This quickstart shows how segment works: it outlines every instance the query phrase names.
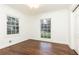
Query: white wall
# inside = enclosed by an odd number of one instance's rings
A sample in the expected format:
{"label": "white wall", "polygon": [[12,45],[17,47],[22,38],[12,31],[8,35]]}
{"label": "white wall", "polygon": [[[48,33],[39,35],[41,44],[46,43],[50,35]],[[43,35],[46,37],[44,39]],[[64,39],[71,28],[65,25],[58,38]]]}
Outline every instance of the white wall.
{"label": "white wall", "polygon": [[[29,29],[28,25],[28,21],[29,17],[28,16],[23,14],[20,12],[5,5],[0,5],[0,48],[3,48],[8,46],[22,41],[27,40],[29,36],[28,35],[28,27]],[[6,34],[7,32],[6,28],[7,30],[7,24],[6,26],[7,22],[6,24],[7,20],[7,16],[9,16],[7,15],[19,18],[19,22],[20,32],[21,33],[17,34],[8,35]],[[11,42],[13,43],[9,43],[9,40],[13,41]]]}
{"label": "white wall", "polygon": [[75,34],[75,17],[74,19],[75,14],[71,11],[70,18],[71,16],[70,23],[70,46],[73,50],[75,46],[74,46]]}
{"label": "white wall", "polygon": [[75,38],[74,41],[73,45],[74,43],[74,48],[78,53],[79,55],[79,6],[74,13],[73,12],[74,16],[75,26],[74,24],[75,28],[74,26],[74,33],[75,31],[74,35]]}
{"label": "white wall", "polygon": [[[70,27],[71,35],[70,33],[71,37],[70,35],[71,38],[70,43],[70,47],[73,49],[79,54],[79,6],[73,13],[71,10],[71,16],[70,23]],[[76,4],[74,8],[72,5],[72,10],[77,6]]]}
{"label": "white wall", "polygon": [[[47,41],[60,43],[65,44],[69,44],[70,42],[70,12],[68,10],[64,9],[62,10],[55,11],[53,12],[49,12],[38,15],[35,17],[31,17],[29,21],[30,23],[30,30],[29,28],[30,33],[28,34],[32,34],[28,37],[34,39]],[[51,22],[52,24],[51,27],[52,25],[51,31],[51,35],[52,33],[51,37],[53,38],[49,39],[44,39],[40,38],[40,19],[44,19],[42,18],[51,18]]]}

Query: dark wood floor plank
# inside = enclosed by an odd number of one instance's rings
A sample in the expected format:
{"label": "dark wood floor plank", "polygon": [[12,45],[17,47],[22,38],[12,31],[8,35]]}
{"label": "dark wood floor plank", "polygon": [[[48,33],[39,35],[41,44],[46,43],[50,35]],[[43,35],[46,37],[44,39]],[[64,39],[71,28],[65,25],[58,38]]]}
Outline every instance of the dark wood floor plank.
{"label": "dark wood floor plank", "polygon": [[73,50],[68,47],[68,45],[56,43],[52,43],[48,42],[35,40],[31,39],[25,41],[11,46],[3,49],[0,49],[0,55],[76,55],[76,54]]}

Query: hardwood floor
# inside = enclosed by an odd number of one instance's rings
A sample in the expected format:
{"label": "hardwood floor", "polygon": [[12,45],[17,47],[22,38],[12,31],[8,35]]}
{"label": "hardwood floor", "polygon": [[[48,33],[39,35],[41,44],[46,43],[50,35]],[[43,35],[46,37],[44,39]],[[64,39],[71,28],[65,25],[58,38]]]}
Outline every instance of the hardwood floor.
{"label": "hardwood floor", "polygon": [[76,54],[73,50],[68,47],[68,45],[61,44],[57,43],[53,43],[41,41],[29,39],[30,40],[27,40],[23,42],[17,44],[3,49],[0,49],[0,55],[76,55]]}

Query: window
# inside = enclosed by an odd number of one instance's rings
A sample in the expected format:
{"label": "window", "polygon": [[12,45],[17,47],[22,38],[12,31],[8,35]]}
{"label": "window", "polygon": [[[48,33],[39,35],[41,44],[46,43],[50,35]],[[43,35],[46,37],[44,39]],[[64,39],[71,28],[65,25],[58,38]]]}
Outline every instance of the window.
{"label": "window", "polygon": [[19,32],[19,23],[18,18],[14,18],[14,17],[7,16],[7,34],[18,34]]}
{"label": "window", "polygon": [[51,38],[51,18],[47,18],[45,19],[41,19],[41,38]]}

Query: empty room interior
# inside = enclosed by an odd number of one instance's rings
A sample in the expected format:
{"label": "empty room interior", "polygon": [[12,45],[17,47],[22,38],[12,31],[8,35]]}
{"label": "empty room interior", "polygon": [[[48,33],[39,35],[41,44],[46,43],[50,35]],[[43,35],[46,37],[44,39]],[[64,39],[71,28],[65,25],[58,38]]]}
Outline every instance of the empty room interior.
{"label": "empty room interior", "polygon": [[79,53],[79,5],[77,4],[73,4],[75,5],[71,4],[0,4],[0,55],[78,55]]}

